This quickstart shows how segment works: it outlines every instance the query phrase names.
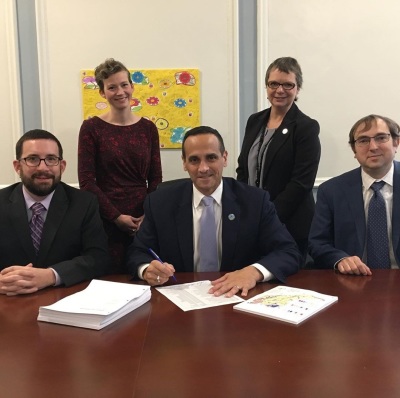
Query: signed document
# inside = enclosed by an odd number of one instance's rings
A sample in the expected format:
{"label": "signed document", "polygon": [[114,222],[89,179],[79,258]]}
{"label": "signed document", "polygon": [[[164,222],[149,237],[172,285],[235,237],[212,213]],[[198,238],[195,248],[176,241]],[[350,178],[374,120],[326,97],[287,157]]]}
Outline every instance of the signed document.
{"label": "signed document", "polygon": [[211,282],[207,280],[196,282],[155,288],[176,305],[184,311],[188,311],[218,306],[222,305],[238,303],[244,301],[241,297],[235,296],[228,298],[223,295],[218,297],[216,297],[208,292],[211,287]]}

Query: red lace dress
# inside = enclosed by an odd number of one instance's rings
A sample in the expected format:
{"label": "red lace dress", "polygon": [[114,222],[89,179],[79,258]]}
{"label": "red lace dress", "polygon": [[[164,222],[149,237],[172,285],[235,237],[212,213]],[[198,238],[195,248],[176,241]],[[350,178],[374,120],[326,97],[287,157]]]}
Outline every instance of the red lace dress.
{"label": "red lace dress", "polygon": [[127,126],[119,126],[108,123],[97,117],[83,121],[79,134],[78,155],[78,176],[80,188],[95,193],[99,199],[100,212],[109,241],[109,248],[113,261],[113,272],[124,272],[125,254],[127,246],[131,243],[132,238],[118,228],[113,221],[122,213],[136,217],[143,215],[143,203],[147,194],[155,190],[157,186],[162,180],[158,130],[152,122],[142,117],[137,123]]}

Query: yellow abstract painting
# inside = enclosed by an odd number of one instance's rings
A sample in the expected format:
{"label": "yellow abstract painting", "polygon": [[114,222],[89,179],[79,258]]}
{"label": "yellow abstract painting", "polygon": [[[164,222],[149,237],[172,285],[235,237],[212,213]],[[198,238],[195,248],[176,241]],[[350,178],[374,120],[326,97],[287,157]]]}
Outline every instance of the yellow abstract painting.
{"label": "yellow abstract painting", "polygon": [[[158,69],[138,70],[130,69],[134,90],[131,101],[131,111],[154,122],[159,132],[160,148],[181,148],[183,136],[188,130],[200,124],[200,82],[198,69]],[[83,119],[101,115],[109,110],[109,105],[99,93],[99,89],[94,77],[94,70],[81,70],[81,81],[83,105]]]}

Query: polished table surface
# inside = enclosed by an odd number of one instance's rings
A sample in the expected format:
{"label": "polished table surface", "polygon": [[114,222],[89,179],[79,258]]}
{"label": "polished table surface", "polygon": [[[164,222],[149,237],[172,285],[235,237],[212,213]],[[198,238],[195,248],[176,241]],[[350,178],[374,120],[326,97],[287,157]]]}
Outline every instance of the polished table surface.
{"label": "polished table surface", "polygon": [[[15,398],[54,397],[58,398],[103,397],[303,397],[400,397],[400,270],[375,270],[371,277],[344,276],[328,270],[305,270],[288,278],[287,285],[339,296],[339,301],[298,326],[233,310],[231,305],[184,312],[153,288],[150,302],[105,328],[98,331],[36,321],[39,306],[47,305],[86,287],[88,282],[72,287],[49,288],[31,295],[12,297],[0,296],[0,397]],[[219,273],[192,274],[176,274],[179,283],[205,279],[215,279]],[[276,286],[272,283],[261,283],[251,291],[250,297]],[[106,279],[129,283],[129,276],[118,275]]]}

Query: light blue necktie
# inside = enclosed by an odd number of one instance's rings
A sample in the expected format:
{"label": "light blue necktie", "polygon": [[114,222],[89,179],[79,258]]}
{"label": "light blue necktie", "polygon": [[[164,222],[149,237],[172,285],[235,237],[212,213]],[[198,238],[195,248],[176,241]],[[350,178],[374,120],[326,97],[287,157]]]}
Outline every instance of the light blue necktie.
{"label": "light blue necktie", "polygon": [[38,253],[43,230],[44,221],[42,215],[42,211],[46,209],[41,203],[37,202],[31,206],[32,213],[32,217],[30,223],[31,235],[36,254]]}
{"label": "light blue necktie", "polygon": [[202,200],[203,208],[200,220],[199,243],[199,272],[206,272],[217,271],[219,270],[217,246],[216,225],[214,211],[214,199],[209,196],[204,196]]}
{"label": "light blue necktie", "polygon": [[385,269],[390,268],[389,243],[387,228],[387,216],[385,202],[381,192],[380,191],[386,182],[380,181],[372,184],[371,188],[374,192],[369,204],[368,213],[367,238],[367,265],[371,268],[378,268]]}

